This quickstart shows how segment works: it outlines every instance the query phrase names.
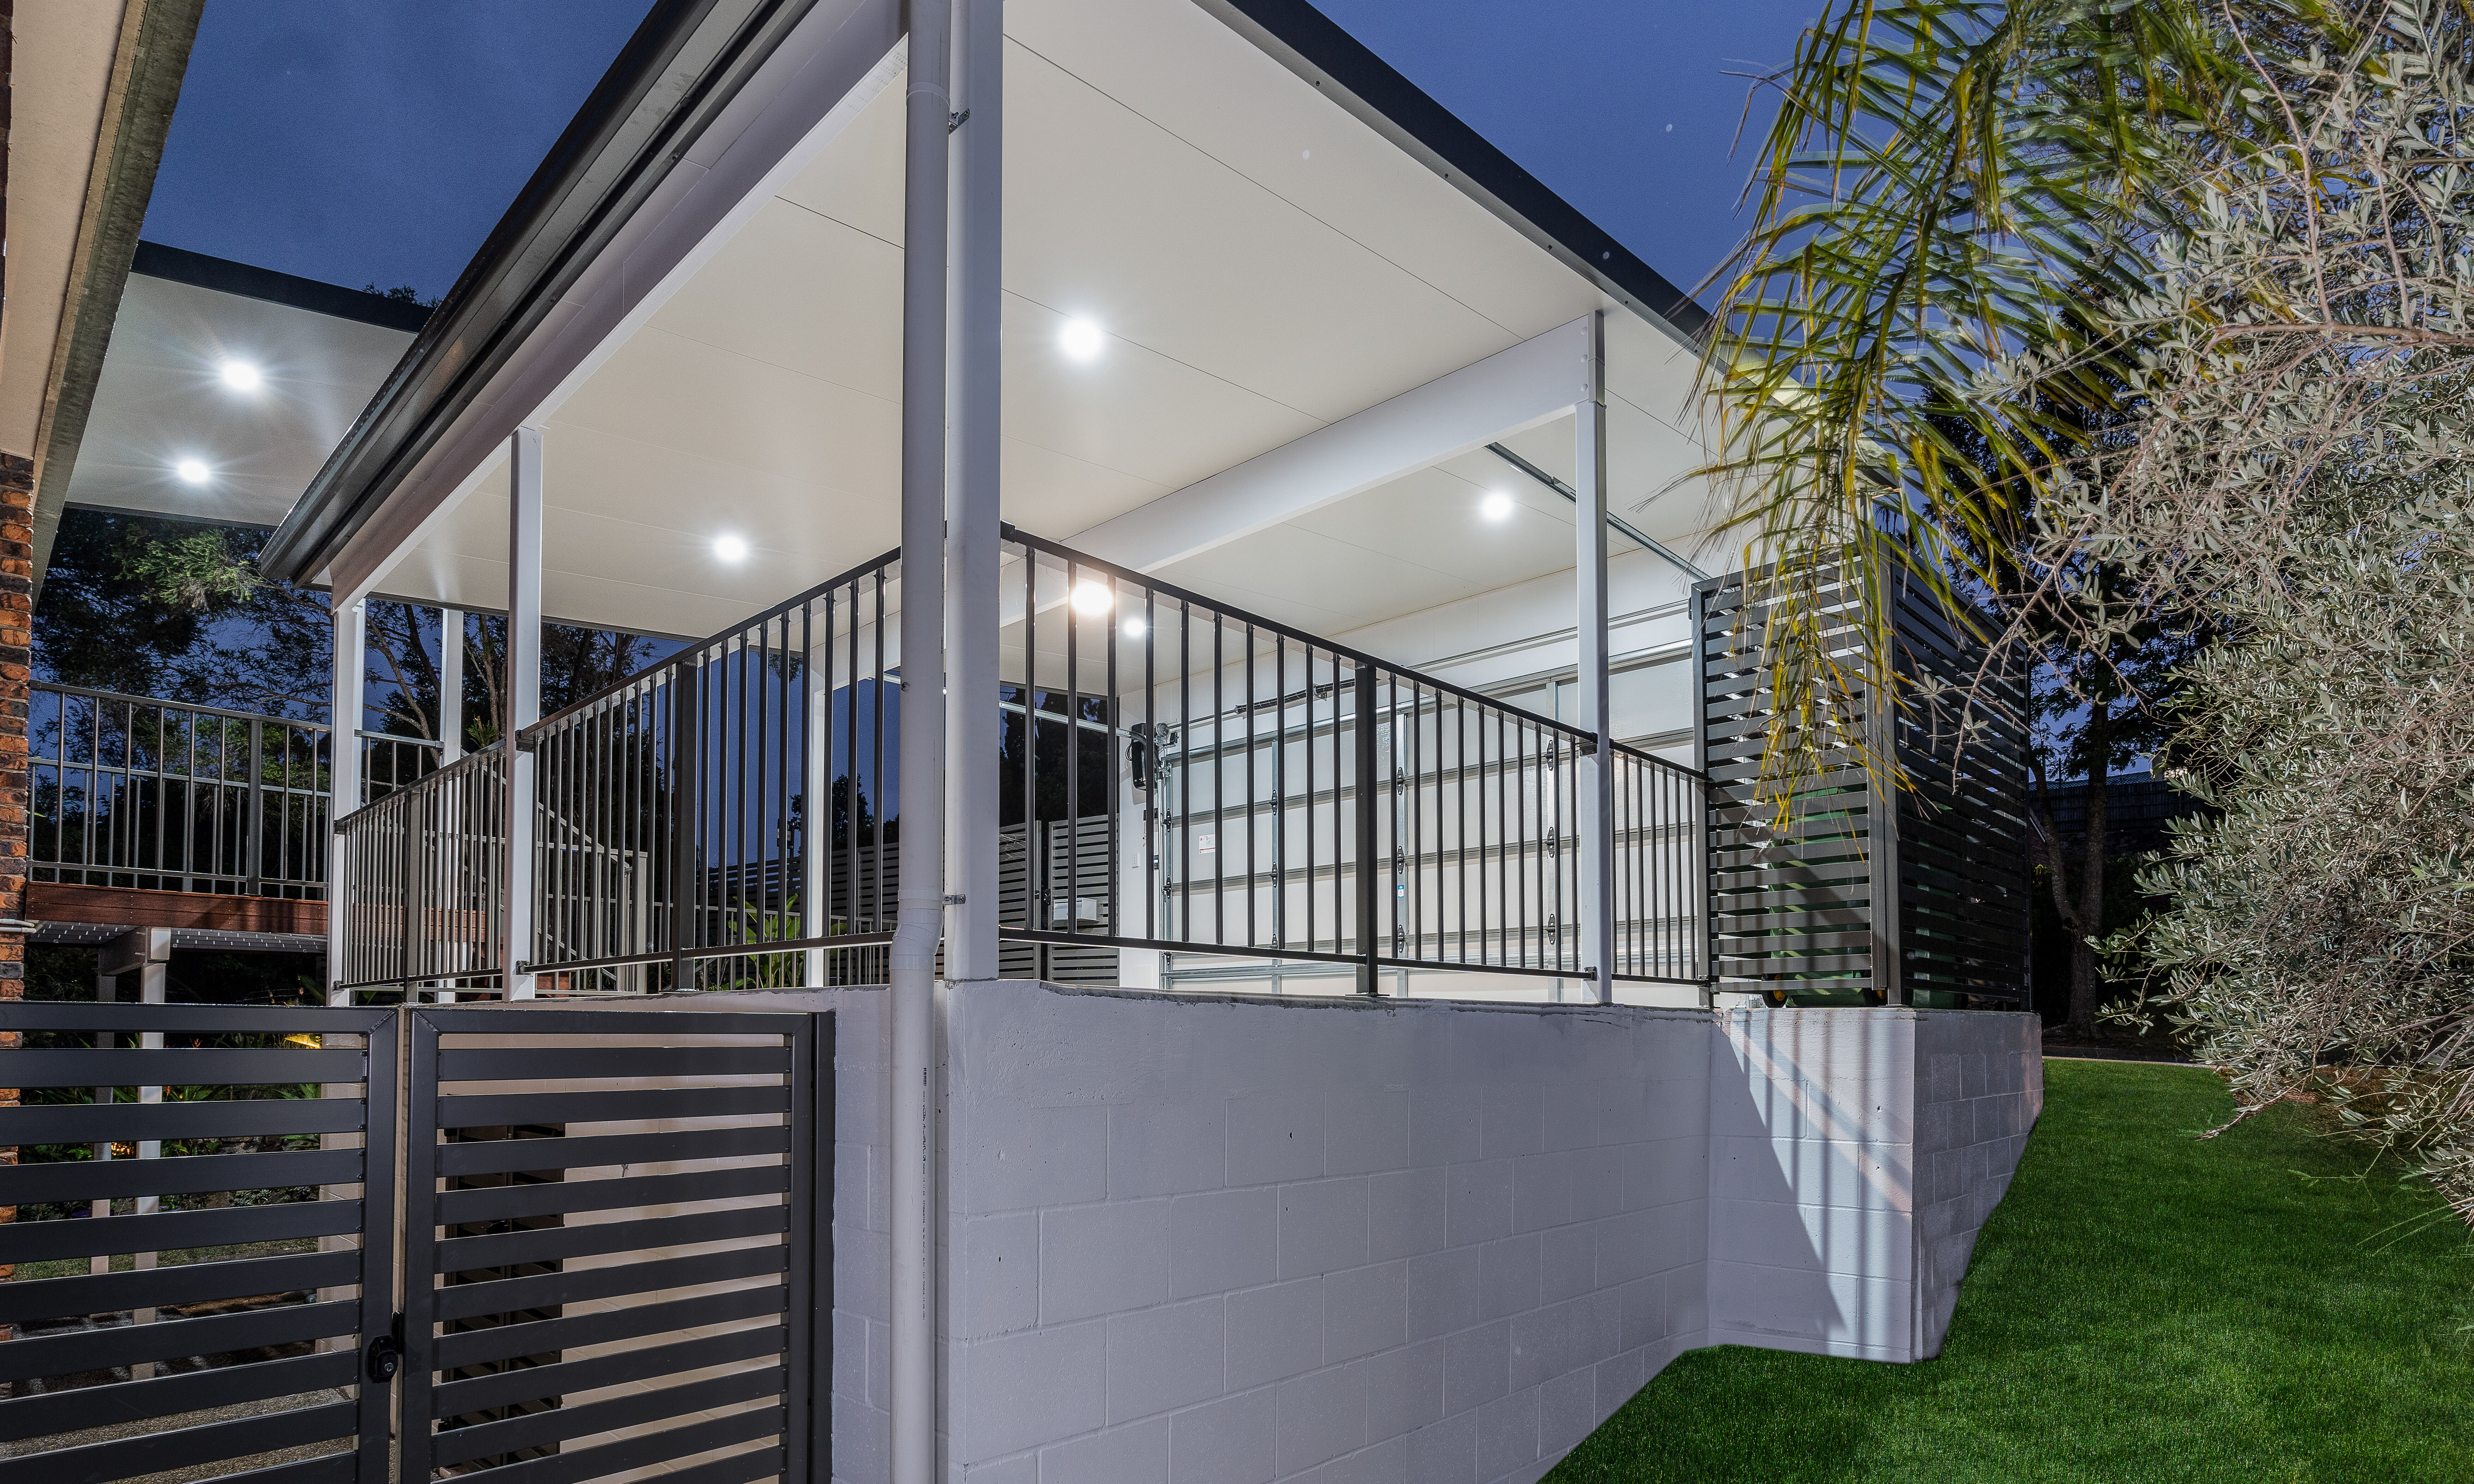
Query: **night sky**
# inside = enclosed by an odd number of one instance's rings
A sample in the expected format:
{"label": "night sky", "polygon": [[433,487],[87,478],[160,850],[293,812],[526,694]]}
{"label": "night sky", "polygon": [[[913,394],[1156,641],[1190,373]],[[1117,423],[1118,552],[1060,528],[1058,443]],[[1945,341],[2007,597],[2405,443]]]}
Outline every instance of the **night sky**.
{"label": "night sky", "polygon": [[[424,299],[443,296],[644,13],[643,0],[209,0],[144,228],[147,239],[348,286],[412,287]],[[1735,241],[1749,153],[1730,154],[1750,84],[1742,75],[1783,63],[1821,0],[1322,0],[1323,11],[1681,286],[1691,289]]]}

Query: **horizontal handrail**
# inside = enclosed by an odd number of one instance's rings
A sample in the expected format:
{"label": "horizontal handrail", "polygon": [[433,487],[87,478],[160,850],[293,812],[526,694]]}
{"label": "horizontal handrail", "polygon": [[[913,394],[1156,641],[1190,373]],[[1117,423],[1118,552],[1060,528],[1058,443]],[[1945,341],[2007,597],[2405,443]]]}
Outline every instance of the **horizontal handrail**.
{"label": "horizontal handrail", "polygon": [[354,824],[381,809],[410,807],[408,802],[422,794],[449,786],[468,773],[481,768],[501,751],[503,742],[495,741],[461,756],[452,763],[445,764],[336,819],[333,826],[336,833],[343,834]]}
{"label": "horizontal handrail", "polygon": [[172,699],[145,697],[49,681],[30,682],[30,691],[45,691],[146,706],[173,709],[240,721],[267,722],[321,732],[330,730],[329,724],[270,713],[255,712]]}

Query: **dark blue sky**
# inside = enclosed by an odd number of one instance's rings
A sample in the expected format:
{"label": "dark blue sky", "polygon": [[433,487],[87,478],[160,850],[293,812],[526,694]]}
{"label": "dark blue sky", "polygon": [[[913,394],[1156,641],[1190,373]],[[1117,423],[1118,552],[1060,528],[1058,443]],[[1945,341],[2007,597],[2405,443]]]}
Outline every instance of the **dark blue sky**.
{"label": "dark blue sky", "polygon": [[[144,229],[148,239],[349,286],[411,286],[424,299],[444,294],[642,17],[645,0],[209,0]],[[1324,11],[1684,288],[1693,287],[1741,234],[1734,211],[1749,166],[1742,151],[1729,156],[1749,84],[1735,73],[1765,71],[1789,58],[1798,32],[1822,7],[1816,0],[1325,0]]]}

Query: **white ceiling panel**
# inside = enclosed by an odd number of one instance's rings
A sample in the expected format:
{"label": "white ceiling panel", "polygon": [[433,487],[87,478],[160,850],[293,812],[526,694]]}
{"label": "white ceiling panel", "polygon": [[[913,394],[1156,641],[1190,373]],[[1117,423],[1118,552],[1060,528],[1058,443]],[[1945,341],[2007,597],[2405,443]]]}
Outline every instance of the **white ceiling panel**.
{"label": "white ceiling panel", "polygon": [[[1006,518],[1042,535],[1087,529],[1604,305],[1594,287],[1186,0],[1015,0],[1008,8],[1003,451]],[[546,604],[555,617],[666,634],[713,632],[891,546],[898,526],[903,87],[887,87],[551,415],[546,431]],[[1338,633],[1570,569],[1572,510],[1559,495],[1480,450],[1182,562],[1161,576],[1318,633]],[[1619,307],[1610,327],[1610,447],[1617,510],[1641,503],[1698,461],[1683,401],[1693,372],[1690,352]],[[485,491],[469,498],[377,585],[398,593],[430,583],[495,607],[503,602],[503,499]],[[1569,418],[1506,440],[1558,477],[1572,477]],[[1662,539],[1686,535],[1698,490],[1661,496],[1633,518]],[[1062,353],[1059,330],[1084,317],[1105,332],[1100,355],[1079,362]],[[752,545],[742,563],[719,563],[711,542],[726,532]],[[1498,490],[1516,503],[1508,519],[1487,521],[1479,503]]]}
{"label": "white ceiling panel", "polygon": [[[129,276],[66,495],[71,504],[261,525],[279,523],[414,337],[411,333],[173,280],[133,274]],[[241,392],[224,384],[219,370],[227,360],[253,365],[264,379],[257,389]],[[177,478],[175,465],[193,458],[206,467],[208,478],[200,486]]]}

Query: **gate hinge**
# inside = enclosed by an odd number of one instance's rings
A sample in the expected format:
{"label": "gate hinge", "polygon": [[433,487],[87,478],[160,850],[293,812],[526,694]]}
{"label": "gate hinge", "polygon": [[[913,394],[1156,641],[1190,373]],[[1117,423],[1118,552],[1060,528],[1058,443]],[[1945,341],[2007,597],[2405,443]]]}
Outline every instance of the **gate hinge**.
{"label": "gate hinge", "polygon": [[372,1337],[365,1350],[365,1375],[370,1383],[382,1385],[392,1380],[400,1371],[403,1350],[404,1313],[398,1310],[392,1317],[390,1333]]}

